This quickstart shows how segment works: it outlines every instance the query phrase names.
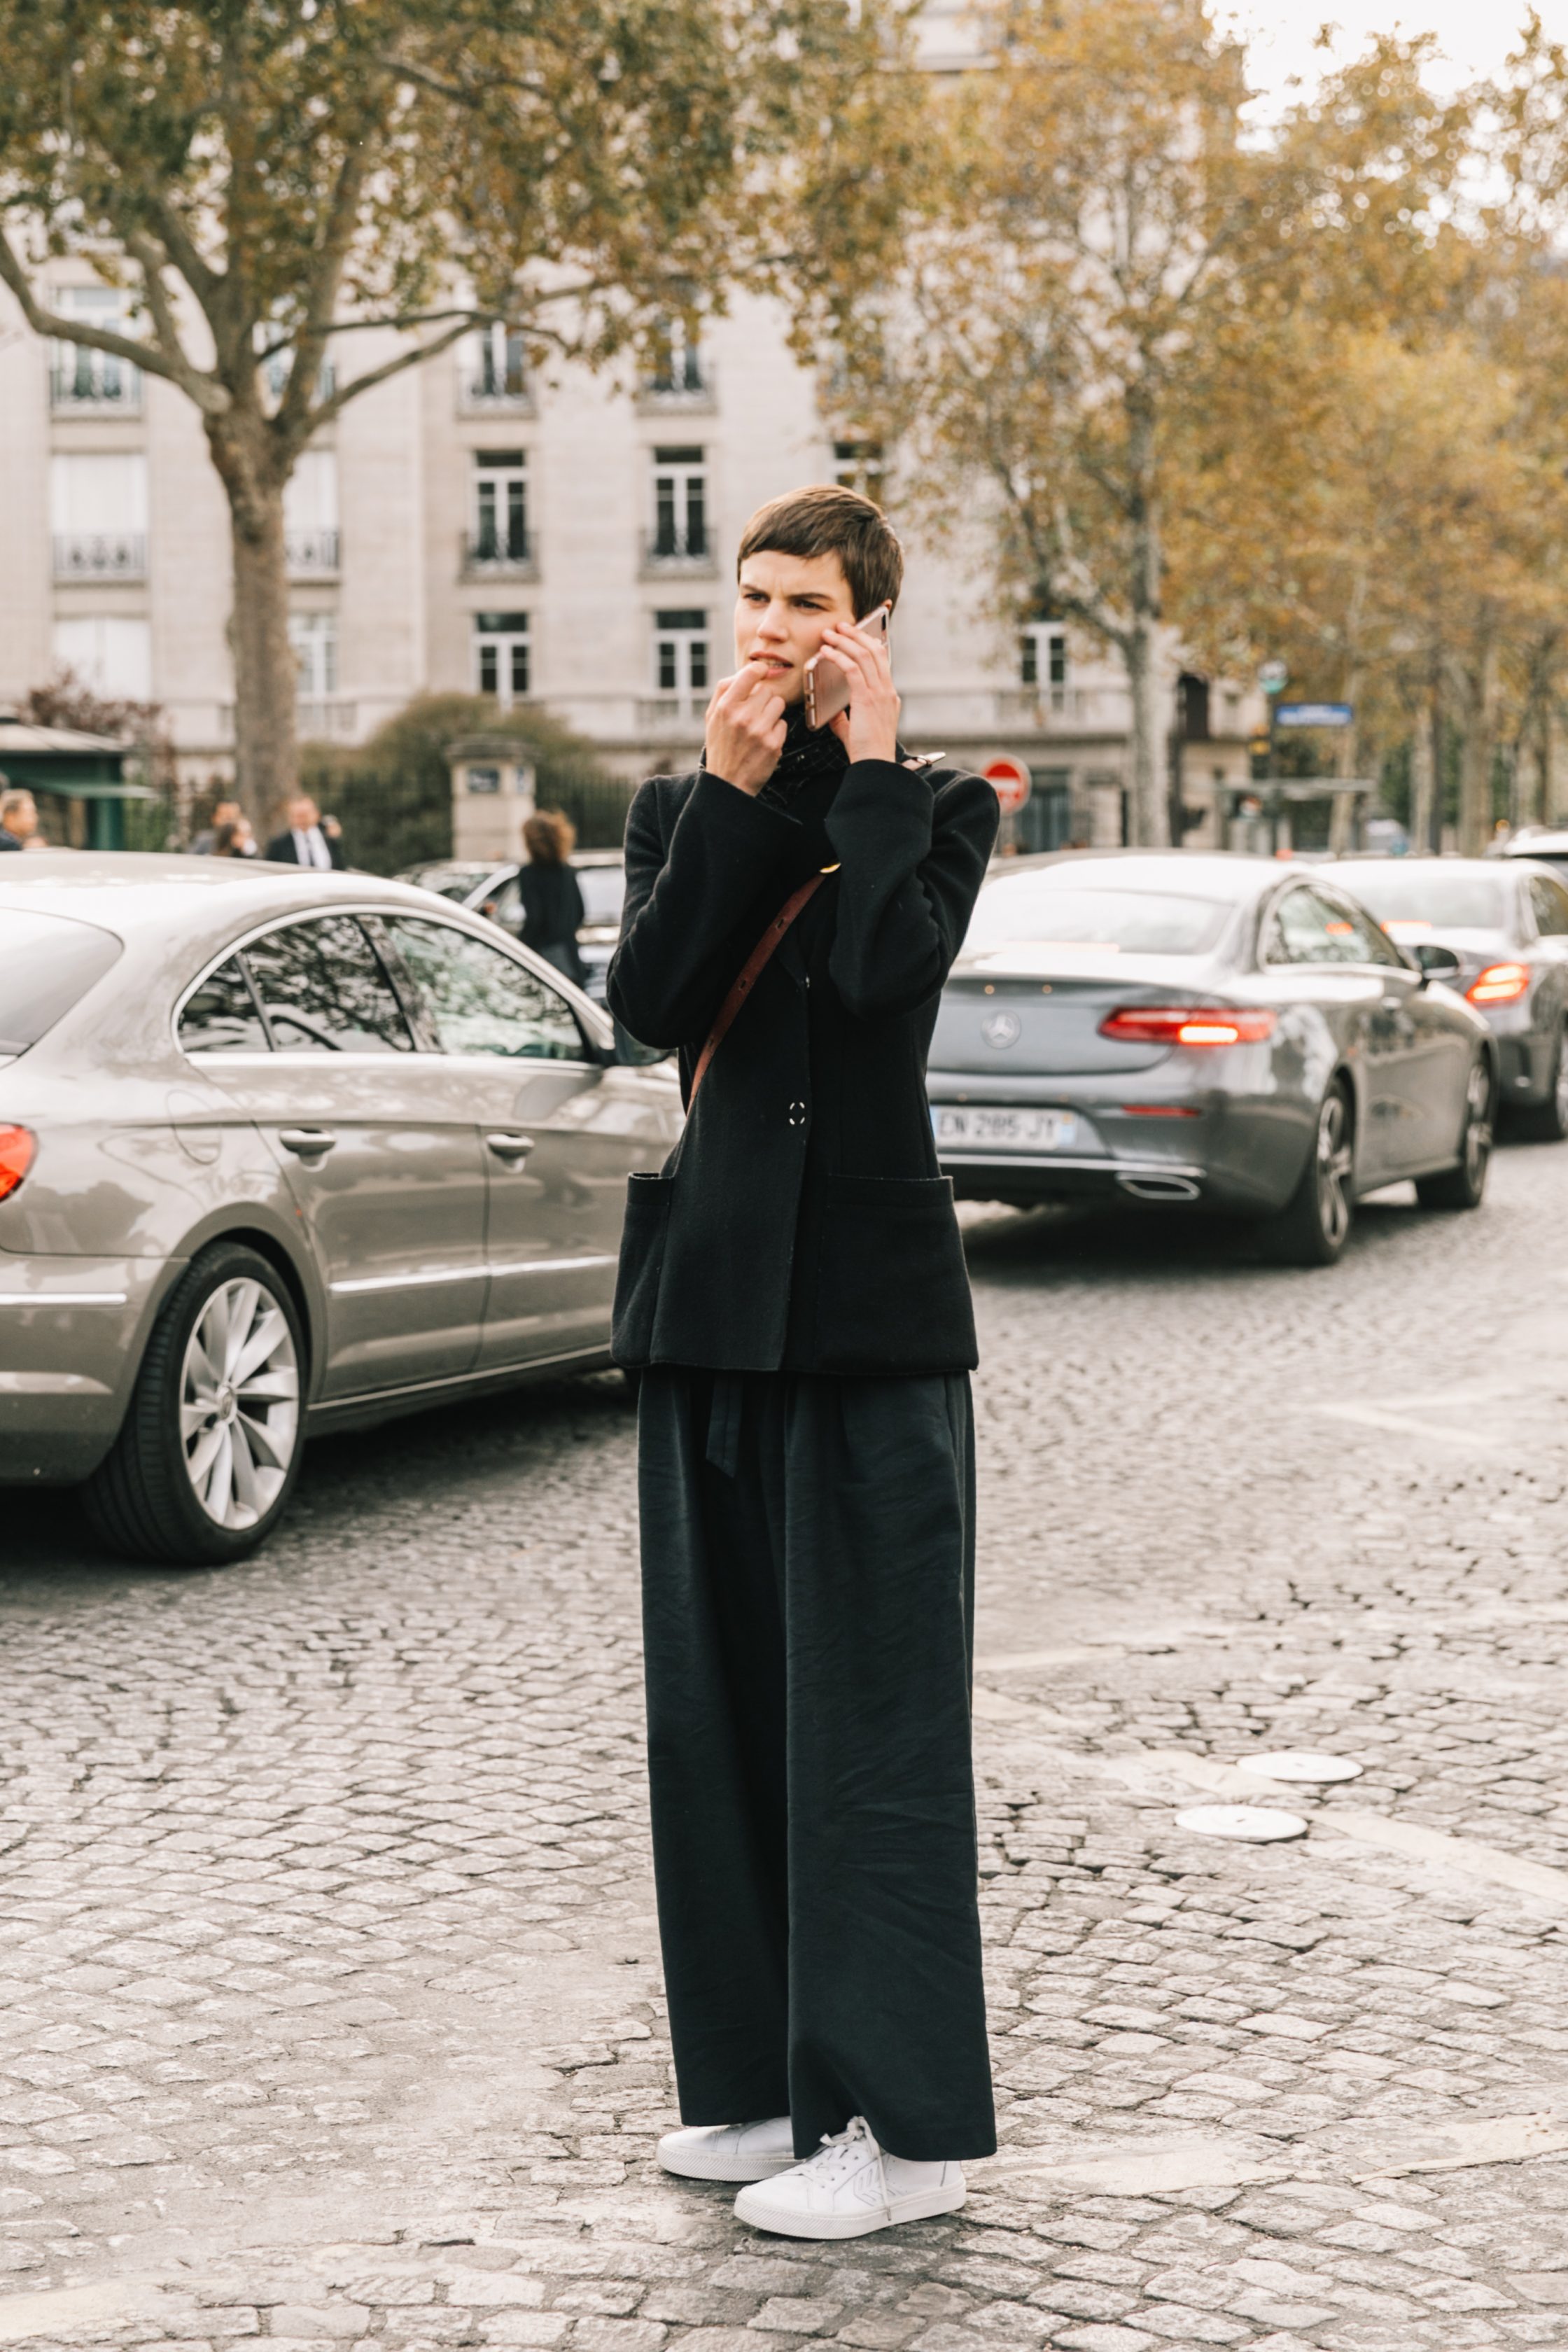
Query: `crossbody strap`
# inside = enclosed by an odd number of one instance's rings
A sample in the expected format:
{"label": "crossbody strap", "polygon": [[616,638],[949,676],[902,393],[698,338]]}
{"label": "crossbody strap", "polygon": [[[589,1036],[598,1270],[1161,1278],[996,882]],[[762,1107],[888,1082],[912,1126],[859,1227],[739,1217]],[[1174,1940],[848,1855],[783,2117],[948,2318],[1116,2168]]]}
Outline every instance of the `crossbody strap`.
{"label": "crossbody strap", "polygon": [[785,933],[829,875],[838,870],[836,865],[813,875],[789,897],[757,943],[726,996],[704,1044],[694,1072],[688,1105],[689,1115],[709,1066],[756,981],[776,950]]}

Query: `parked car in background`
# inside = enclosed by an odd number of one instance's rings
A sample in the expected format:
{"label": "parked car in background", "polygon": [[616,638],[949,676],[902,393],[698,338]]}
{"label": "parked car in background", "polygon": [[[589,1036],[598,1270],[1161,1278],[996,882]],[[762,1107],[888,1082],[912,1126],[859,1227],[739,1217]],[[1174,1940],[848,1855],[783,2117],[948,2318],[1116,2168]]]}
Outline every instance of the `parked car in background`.
{"label": "parked car in background", "polygon": [[1413,955],[1387,936],[1328,871],[1243,856],[1090,852],[1011,860],[984,884],[938,1013],[928,1077],[937,1153],[959,1196],[1017,1203],[1089,1197],[1106,1204],[1182,1203],[1261,1222],[1274,1255],[1289,1264],[1329,1265],[1342,1254],[1357,1197],[1408,1176],[1426,1207],[1466,1210],[1480,1204],[1490,1150],[1500,1053],[1486,1020],[1444,981],[1458,974],[1458,958],[1436,945]]}
{"label": "parked car in background", "polygon": [[1541,825],[1522,825],[1506,837],[1495,843],[1488,852],[1489,857],[1525,858],[1547,865],[1568,880],[1568,829]]}
{"label": "parked car in background", "polygon": [[1537,860],[1510,859],[1356,858],[1342,861],[1337,874],[1393,938],[1406,948],[1430,942],[1452,950],[1461,967],[1454,984],[1485,1017],[1499,1044],[1500,1105],[1519,1130],[1549,1141],[1568,1138],[1568,881],[1553,868]]}
{"label": "parked car in background", "polygon": [[255,1549],[285,1509],[305,1437],[504,1385],[545,1369],[605,1367],[626,1175],[660,1167],[681,1125],[678,1081],[556,971],[467,908],[391,881],[209,858],[50,853],[0,863],[0,1481],[84,1484],[92,1521],[111,1544],[134,1557],[217,1565]]}
{"label": "parked car in background", "polygon": [[[584,899],[585,919],[576,935],[586,970],[585,991],[596,1003],[605,1001],[606,971],[617,940],[626,885],[623,852],[619,850],[577,850],[570,862],[578,877]],[[397,878],[414,886],[431,890],[500,924],[515,938],[521,929],[521,914],[516,862],[447,860],[410,867]]]}

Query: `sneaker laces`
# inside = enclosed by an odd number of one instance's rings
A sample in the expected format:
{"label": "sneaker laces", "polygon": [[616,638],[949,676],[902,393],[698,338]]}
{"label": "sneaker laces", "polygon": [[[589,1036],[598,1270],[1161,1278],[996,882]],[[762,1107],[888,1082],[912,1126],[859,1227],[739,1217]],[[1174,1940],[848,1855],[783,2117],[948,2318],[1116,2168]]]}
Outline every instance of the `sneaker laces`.
{"label": "sneaker laces", "polygon": [[854,2116],[844,2131],[837,2135],[823,2135],[819,2149],[798,2168],[815,2180],[831,2187],[863,2162],[866,2151],[880,2152],[863,2117]]}

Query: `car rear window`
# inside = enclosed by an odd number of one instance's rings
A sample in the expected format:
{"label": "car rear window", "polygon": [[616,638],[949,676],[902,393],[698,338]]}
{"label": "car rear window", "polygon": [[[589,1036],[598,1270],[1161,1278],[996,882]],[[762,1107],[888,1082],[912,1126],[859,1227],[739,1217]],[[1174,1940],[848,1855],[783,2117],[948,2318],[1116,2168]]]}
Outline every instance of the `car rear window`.
{"label": "car rear window", "polygon": [[1439,861],[1418,860],[1409,865],[1351,866],[1340,870],[1350,891],[1386,927],[1397,926],[1395,936],[1416,936],[1426,930],[1449,929],[1507,930],[1512,926],[1511,898],[1518,884],[1515,876],[1445,872]]}
{"label": "car rear window", "polygon": [[1048,871],[1003,877],[983,887],[964,944],[965,954],[1015,943],[1093,946],[1101,950],[1158,955],[1199,955],[1215,948],[1235,911],[1232,903],[1181,894],[1089,887],[1059,879]]}
{"label": "car rear window", "polygon": [[36,1044],[114,964],[123,950],[120,938],[96,926],[52,914],[0,908],[0,1055],[18,1055]]}
{"label": "car rear window", "polygon": [[606,926],[619,923],[626,892],[626,872],[623,866],[586,866],[576,869],[584,904],[584,921],[587,925]]}

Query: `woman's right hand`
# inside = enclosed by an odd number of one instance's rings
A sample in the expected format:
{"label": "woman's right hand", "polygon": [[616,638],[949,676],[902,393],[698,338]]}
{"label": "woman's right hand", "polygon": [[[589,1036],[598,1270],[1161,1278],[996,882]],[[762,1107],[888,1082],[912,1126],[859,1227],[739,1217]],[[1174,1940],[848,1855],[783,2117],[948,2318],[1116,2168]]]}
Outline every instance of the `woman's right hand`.
{"label": "woman's right hand", "polygon": [[719,684],[707,709],[703,763],[708,772],[754,797],[775,772],[785,739],[784,701],[769,681],[761,665],[749,663]]}

